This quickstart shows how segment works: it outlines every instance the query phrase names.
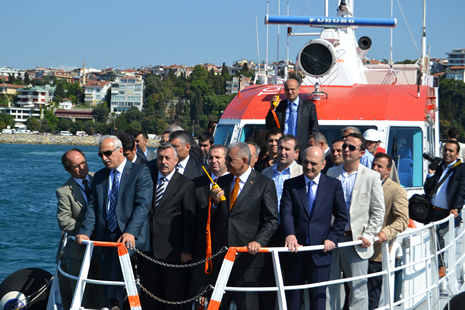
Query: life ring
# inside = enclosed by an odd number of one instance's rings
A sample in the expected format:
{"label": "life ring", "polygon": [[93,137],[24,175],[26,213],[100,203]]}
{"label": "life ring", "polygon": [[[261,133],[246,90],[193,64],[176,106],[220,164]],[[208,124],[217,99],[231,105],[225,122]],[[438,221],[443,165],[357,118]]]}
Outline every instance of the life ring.
{"label": "life ring", "polygon": [[52,277],[52,274],[42,269],[36,268],[26,268],[17,271],[11,274],[0,283],[0,310],[11,310],[15,309],[28,310],[41,310],[46,309],[48,298],[50,291],[50,285],[43,293],[34,295],[39,291],[47,284]]}

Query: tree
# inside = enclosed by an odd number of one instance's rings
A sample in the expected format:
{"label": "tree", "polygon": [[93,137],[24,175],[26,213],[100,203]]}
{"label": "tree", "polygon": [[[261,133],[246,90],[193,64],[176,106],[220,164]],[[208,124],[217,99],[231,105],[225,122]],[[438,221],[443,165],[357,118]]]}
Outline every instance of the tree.
{"label": "tree", "polygon": [[415,64],[416,62],[416,60],[411,60],[407,59],[403,61],[398,61],[394,63],[396,64]]}
{"label": "tree", "polygon": [[27,128],[32,131],[38,131],[40,128],[40,123],[38,119],[36,118],[31,117],[26,120],[26,122]]}
{"label": "tree", "polygon": [[93,116],[97,122],[103,123],[107,121],[109,116],[110,111],[108,107],[107,108],[104,104],[100,104],[93,108],[92,111]]}
{"label": "tree", "polygon": [[44,118],[42,122],[42,126],[45,122],[47,125],[48,131],[53,131],[56,129],[58,122],[58,118],[52,111],[48,110],[46,110],[44,114]]}
{"label": "tree", "polygon": [[30,85],[31,83],[31,81],[28,73],[26,71],[24,77],[24,82],[26,85]]}
{"label": "tree", "polygon": [[67,131],[71,130],[72,125],[72,121],[69,119],[64,118],[60,118],[58,121],[57,126],[58,127],[56,127],[58,131]]}
{"label": "tree", "polygon": [[63,82],[62,84],[60,80],[56,86],[56,88],[54,94],[54,101],[59,103],[60,101],[61,103],[62,99],[66,97],[65,88],[64,90]]}
{"label": "tree", "polygon": [[223,63],[221,73],[222,76],[227,75],[229,75],[229,71],[224,61]]}
{"label": "tree", "polygon": [[7,128],[7,126],[5,122],[4,121],[0,121],[0,130]]}
{"label": "tree", "polygon": [[83,122],[79,120],[78,120],[74,122],[72,122],[71,128],[71,132],[72,130],[73,134],[76,134],[77,131],[83,131],[84,129]]}
{"label": "tree", "polygon": [[127,133],[132,134],[133,134],[138,131],[143,129],[142,128],[141,123],[137,121],[134,121],[130,123],[127,130]]}
{"label": "tree", "polygon": [[10,126],[10,128],[14,128],[15,124],[15,119],[13,115],[10,115],[6,114],[5,110],[2,110],[0,114],[0,121],[2,121],[7,125],[5,126]]}
{"label": "tree", "polygon": [[10,74],[12,73],[8,74],[8,83],[10,84],[14,84],[16,79],[15,78],[14,74]]}
{"label": "tree", "polygon": [[118,131],[122,131],[126,132],[129,126],[129,123],[128,123],[124,114],[124,113],[120,115],[115,119],[115,127],[116,127]]}
{"label": "tree", "polygon": [[94,134],[94,124],[92,120],[87,120],[89,121],[84,122],[83,127],[83,129],[87,134],[92,135]]}

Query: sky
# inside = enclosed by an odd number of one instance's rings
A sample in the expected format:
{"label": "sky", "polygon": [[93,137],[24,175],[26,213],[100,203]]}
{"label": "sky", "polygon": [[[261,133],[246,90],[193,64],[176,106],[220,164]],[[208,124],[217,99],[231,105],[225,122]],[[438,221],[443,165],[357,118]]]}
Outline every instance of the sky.
{"label": "sky", "polygon": [[[267,7],[267,0],[201,0],[197,1],[177,0],[164,1],[156,0],[109,1],[105,0],[92,1],[88,0],[67,1],[59,0],[30,0],[14,1],[0,0],[2,27],[0,50],[0,67],[10,67],[20,69],[31,69],[38,66],[59,68],[70,70],[82,66],[84,58],[87,66],[99,69],[110,67],[124,69],[153,65],[193,65],[207,63],[232,65],[234,61],[245,59],[257,62],[256,16],[257,15],[260,61],[264,61],[266,57],[266,27],[264,23]],[[446,52],[456,48],[465,48],[464,18],[465,0],[428,0],[426,10],[426,35],[432,58],[447,58]],[[423,0],[394,0],[394,16],[398,20],[393,32],[393,61],[419,58],[415,43],[421,52],[421,37]],[[356,30],[357,39],[366,35],[372,39],[373,45],[367,56],[376,59],[390,59],[390,28],[364,28]],[[281,15],[286,15],[289,2],[289,15],[302,16],[324,16],[324,0],[282,0],[279,4]],[[391,0],[355,0],[355,17],[391,18]],[[278,53],[277,25],[269,25],[268,61],[286,60],[286,25],[280,26],[279,49]],[[290,37],[289,59],[294,61],[303,45],[312,37]],[[269,15],[278,15],[278,0],[269,0]],[[305,26],[293,26],[293,32],[315,32],[321,29]],[[329,16],[336,16],[337,0],[329,0]],[[412,38],[398,4],[399,2],[415,41]]]}

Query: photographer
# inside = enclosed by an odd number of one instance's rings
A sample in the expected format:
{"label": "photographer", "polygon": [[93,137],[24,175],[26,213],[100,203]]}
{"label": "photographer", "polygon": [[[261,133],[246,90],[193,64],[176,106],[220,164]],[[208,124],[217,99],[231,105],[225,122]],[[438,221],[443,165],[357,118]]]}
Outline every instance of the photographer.
{"label": "photographer", "polygon": [[[459,144],[454,140],[447,140],[443,145],[443,161],[442,165],[438,166],[436,170],[431,170],[430,164],[429,172],[424,186],[425,194],[429,194],[442,179],[446,178],[437,191],[432,197],[431,201],[431,209],[426,219],[425,224],[443,219],[452,214],[457,218],[462,210],[465,198],[465,167],[458,158],[460,150]],[[445,248],[444,237],[448,230],[448,224],[447,222],[437,226],[438,243],[439,249]],[[446,271],[443,260],[443,254],[439,259],[439,276],[444,277]]]}

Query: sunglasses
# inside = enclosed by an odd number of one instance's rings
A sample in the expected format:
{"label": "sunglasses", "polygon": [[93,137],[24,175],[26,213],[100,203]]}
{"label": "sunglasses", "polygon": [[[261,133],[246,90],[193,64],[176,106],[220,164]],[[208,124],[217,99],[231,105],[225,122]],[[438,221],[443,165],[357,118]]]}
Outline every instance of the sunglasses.
{"label": "sunglasses", "polygon": [[344,149],[349,148],[350,151],[354,151],[358,149],[360,149],[356,147],[356,146],[344,143],[342,146],[343,151]]}
{"label": "sunglasses", "polygon": [[111,151],[110,150],[108,151],[100,152],[99,151],[98,156],[102,158],[104,154],[106,157],[110,157],[114,151],[118,150],[120,148],[117,148]]}
{"label": "sunglasses", "polygon": [[240,158],[236,158],[226,157],[226,159],[225,157],[226,161],[230,162],[234,160],[239,159]]}

